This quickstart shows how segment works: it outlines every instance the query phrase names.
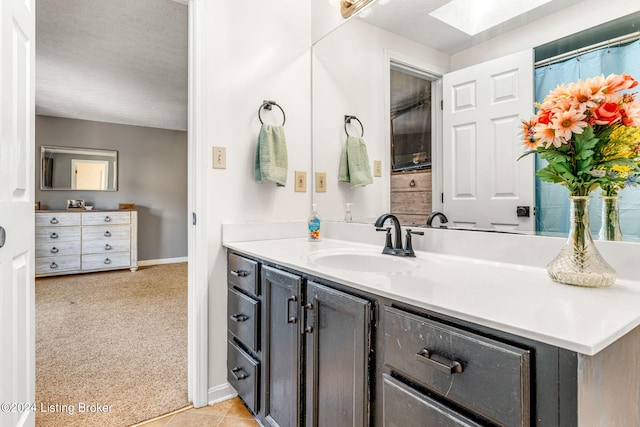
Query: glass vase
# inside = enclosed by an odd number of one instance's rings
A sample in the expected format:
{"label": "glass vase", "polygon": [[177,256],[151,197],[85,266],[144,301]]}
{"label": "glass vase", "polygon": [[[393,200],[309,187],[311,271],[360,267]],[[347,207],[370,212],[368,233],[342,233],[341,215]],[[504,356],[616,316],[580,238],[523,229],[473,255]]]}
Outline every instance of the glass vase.
{"label": "glass vase", "polygon": [[588,287],[606,287],[612,285],[616,279],[616,272],[605,260],[598,251],[593,241],[589,227],[589,196],[570,196],[570,227],[568,239],[560,252],[547,266],[548,273],[551,279],[557,282],[565,284]]}
{"label": "glass vase", "polygon": [[598,236],[600,240],[612,240],[617,241],[622,240],[622,234],[620,226],[619,209],[619,195],[606,196],[602,195],[602,215],[601,228]]}

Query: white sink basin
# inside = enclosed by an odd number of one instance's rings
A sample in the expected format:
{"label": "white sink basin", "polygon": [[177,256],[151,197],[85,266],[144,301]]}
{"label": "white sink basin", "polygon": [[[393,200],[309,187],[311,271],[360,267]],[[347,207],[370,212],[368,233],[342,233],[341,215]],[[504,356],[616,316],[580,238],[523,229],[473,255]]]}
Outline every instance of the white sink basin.
{"label": "white sink basin", "polygon": [[332,251],[312,253],[308,256],[308,260],[318,266],[343,270],[362,272],[381,273],[394,273],[410,271],[415,268],[417,264],[410,258],[388,255],[383,255],[382,253],[364,252],[349,250],[332,250]]}

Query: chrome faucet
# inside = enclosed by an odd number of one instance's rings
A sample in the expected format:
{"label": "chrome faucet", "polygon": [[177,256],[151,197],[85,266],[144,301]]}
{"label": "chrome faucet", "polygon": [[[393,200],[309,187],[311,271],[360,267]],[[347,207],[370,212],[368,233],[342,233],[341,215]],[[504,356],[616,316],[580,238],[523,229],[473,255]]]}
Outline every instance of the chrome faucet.
{"label": "chrome faucet", "polygon": [[435,211],[430,214],[427,219],[426,223],[427,227],[433,227],[432,224],[433,220],[437,217],[441,218],[440,219],[440,228],[447,228],[446,224],[448,223],[448,220],[446,216],[441,212]]}
{"label": "chrome faucet", "polygon": [[[382,253],[391,255],[402,256],[415,257],[415,253],[412,246],[411,234],[421,235],[425,232],[418,232],[407,229],[406,244],[403,248],[400,222],[395,215],[389,213],[381,215],[376,221],[374,225],[375,225],[377,231],[386,231],[386,242]],[[384,223],[388,220],[391,220],[393,224],[395,235],[395,245],[392,245],[391,231],[391,227],[384,227]]]}

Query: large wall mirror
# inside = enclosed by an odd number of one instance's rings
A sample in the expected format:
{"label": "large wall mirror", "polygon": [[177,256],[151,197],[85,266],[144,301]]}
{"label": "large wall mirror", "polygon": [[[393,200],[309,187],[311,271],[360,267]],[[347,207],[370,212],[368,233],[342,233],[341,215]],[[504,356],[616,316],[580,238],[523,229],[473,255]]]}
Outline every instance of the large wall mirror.
{"label": "large wall mirror", "polygon": [[41,146],[41,190],[48,190],[117,191],[117,178],[118,152],[114,150],[105,150],[67,147]]}
{"label": "large wall mirror", "polygon": [[[443,77],[475,64],[527,51],[529,71],[523,73],[530,96],[525,114],[516,113],[505,127],[519,126],[520,119],[528,119],[533,112],[534,90],[534,64],[540,55],[552,56],[615,37],[617,24],[623,23],[621,31],[640,31],[640,7],[617,0],[607,6],[590,0],[554,0],[525,14],[472,36],[443,23],[436,24],[424,23],[428,13],[449,2],[441,0],[376,1],[348,21],[336,24],[325,34],[315,36],[312,51],[313,172],[325,172],[327,176],[327,192],[312,194],[324,219],[342,220],[345,203],[353,203],[353,221],[371,223],[379,213],[394,211],[392,194],[400,192],[405,205],[418,209],[419,213],[399,214],[405,224],[425,225],[424,218],[432,211],[447,211],[447,203],[443,201],[443,169],[450,166],[451,162],[442,146],[442,120],[448,109],[440,110],[443,90]],[[397,70],[416,70],[413,74],[429,80],[430,123],[424,127],[434,143],[428,156],[415,152],[417,164],[430,157],[431,167],[393,171],[392,122],[394,98],[391,92],[391,73]],[[361,188],[353,188],[337,180],[341,149],[345,139],[344,114],[355,115],[362,121],[370,161],[380,160],[383,164],[381,177],[374,177],[374,184]],[[492,230],[512,232],[534,232],[536,219],[534,213],[535,201],[530,201],[507,207],[510,215],[516,217],[516,205],[525,204],[530,208],[526,226],[517,227],[505,220],[502,228],[493,226]],[[524,180],[516,169],[505,170],[487,161],[484,174],[493,174],[507,184]],[[522,151],[517,139],[500,161],[512,165]],[[535,187],[532,158],[526,179],[534,199],[534,190],[545,191]],[[640,230],[623,230],[626,240],[637,240]],[[479,175],[478,171],[468,174],[468,184],[472,186]],[[500,189],[507,199],[512,190],[509,184]],[[639,68],[635,70],[616,70],[640,77]],[[517,80],[505,79],[501,91]],[[574,33],[582,33],[582,40],[569,40]],[[477,209],[464,207],[465,214],[472,215]],[[485,229],[474,224],[472,219],[468,228]],[[421,102],[408,100],[409,107]],[[561,230],[548,235],[563,235]],[[626,190],[640,192],[639,187]],[[322,24],[314,23],[320,29]]]}

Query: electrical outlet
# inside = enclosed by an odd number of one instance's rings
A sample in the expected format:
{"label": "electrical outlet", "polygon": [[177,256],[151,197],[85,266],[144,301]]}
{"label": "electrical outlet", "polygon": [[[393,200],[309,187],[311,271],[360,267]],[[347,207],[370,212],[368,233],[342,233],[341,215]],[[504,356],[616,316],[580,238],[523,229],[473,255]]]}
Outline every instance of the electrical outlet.
{"label": "electrical outlet", "polygon": [[218,147],[214,146],[213,149],[213,169],[226,169],[226,147]]}
{"label": "electrical outlet", "polygon": [[380,160],[374,160],[374,177],[381,177],[382,175],[382,165]]}
{"label": "electrical outlet", "polygon": [[316,172],[315,175],[315,182],[316,192],[320,193],[321,192],[326,192],[326,173],[324,172]]}
{"label": "electrical outlet", "polygon": [[306,172],[304,171],[295,171],[295,192],[306,192]]}

